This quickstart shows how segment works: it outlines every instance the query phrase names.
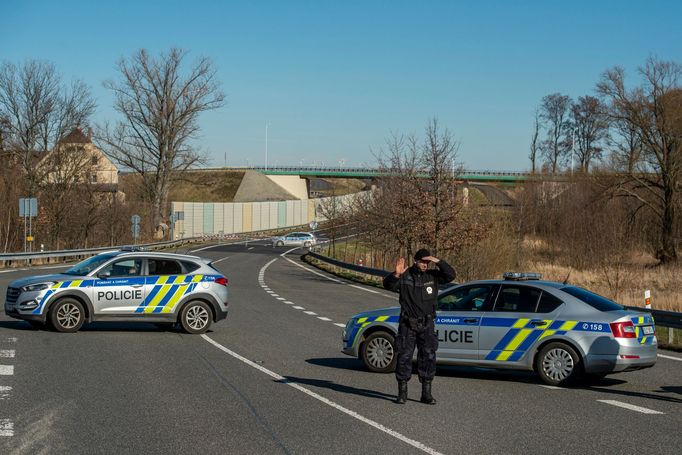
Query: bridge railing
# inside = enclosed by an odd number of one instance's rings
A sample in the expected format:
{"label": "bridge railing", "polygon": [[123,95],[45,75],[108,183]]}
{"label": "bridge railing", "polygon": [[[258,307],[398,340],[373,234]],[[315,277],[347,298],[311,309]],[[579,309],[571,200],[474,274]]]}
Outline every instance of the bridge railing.
{"label": "bridge railing", "polygon": [[[402,172],[398,169],[370,167],[317,166],[234,166],[233,167],[213,168],[203,168],[200,170],[224,170],[245,171],[250,170],[262,172],[281,172],[304,173],[361,173],[379,175],[392,175]],[[523,171],[499,170],[458,170],[456,175],[473,175],[496,176],[529,177],[535,174]]]}

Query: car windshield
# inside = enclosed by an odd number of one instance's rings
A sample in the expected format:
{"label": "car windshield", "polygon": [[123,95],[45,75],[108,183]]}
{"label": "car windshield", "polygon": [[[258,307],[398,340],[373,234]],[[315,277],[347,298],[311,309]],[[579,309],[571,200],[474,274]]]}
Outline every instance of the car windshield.
{"label": "car windshield", "polygon": [[610,311],[623,310],[624,307],[602,296],[578,287],[572,286],[561,288],[562,291],[567,293],[600,311]]}
{"label": "car windshield", "polygon": [[64,274],[78,276],[83,276],[87,275],[94,270],[112,258],[116,256],[111,254],[101,254],[89,258],[83,261],[78,263],[63,273]]}

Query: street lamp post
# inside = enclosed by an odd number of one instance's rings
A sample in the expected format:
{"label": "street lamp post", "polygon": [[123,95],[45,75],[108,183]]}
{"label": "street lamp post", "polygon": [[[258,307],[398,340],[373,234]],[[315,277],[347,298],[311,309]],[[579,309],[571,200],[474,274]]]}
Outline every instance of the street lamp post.
{"label": "street lamp post", "polygon": [[268,162],[268,130],[270,123],[266,121],[265,130],[265,169],[267,172]]}

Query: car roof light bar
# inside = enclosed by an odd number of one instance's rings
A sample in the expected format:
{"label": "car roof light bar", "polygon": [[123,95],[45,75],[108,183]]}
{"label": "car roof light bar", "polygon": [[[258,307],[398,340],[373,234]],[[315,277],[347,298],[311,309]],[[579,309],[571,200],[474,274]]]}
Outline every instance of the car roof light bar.
{"label": "car roof light bar", "polygon": [[540,273],[524,272],[505,272],[502,277],[506,280],[514,280],[518,281],[523,280],[538,280],[542,279],[542,275]]}

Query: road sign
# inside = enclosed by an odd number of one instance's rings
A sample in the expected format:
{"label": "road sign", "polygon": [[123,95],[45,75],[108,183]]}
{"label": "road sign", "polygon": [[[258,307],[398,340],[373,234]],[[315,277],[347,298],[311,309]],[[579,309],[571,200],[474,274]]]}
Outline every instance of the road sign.
{"label": "road sign", "polygon": [[19,198],[19,217],[36,217],[38,213],[38,209],[37,198]]}
{"label": "road sign", "polygon": [[140,233],[140,225],[138,224],[133,224],[132,227],[132,233],[135,238],[139,237]]}
{"label": "road sign", "polygon": [[26,239],[28,242],[32,242],[34,239],[34,237],[29,235],[29,236],[26,237]]}
{"label": "road sign", "polygon": [[140,221],[141,221],[141,217],[140,216],[135,214],[131,218],[131,222],[135,225],[139,225]]}
{"label": "road sign", "polygon": [[310,229],[314,230],[317,229],[318,225],[318,222],[314,220],[309,223],[309,225]]}

